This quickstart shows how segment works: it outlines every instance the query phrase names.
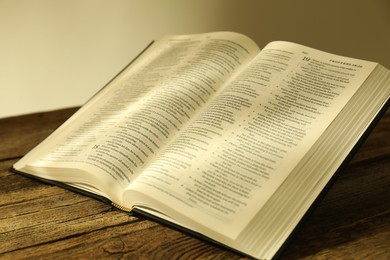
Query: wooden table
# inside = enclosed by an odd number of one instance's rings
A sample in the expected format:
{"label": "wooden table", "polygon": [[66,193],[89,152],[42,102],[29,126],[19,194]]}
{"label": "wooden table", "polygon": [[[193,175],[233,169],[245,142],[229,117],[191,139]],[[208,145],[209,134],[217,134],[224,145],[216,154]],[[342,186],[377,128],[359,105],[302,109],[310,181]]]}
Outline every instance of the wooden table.
{"label": "wooden table", "polygon": [[[0,119],[0,259],[39,258],[85,258],[178,259],[208,258],[213,259],[238,259],[244,257],[143,218],[132,217],[96,200],[53,186],[47,185],[31,179],[9,172],[9,168],[22,156],[37,144],[76,111],[76,107],[58,111]],[[345,258],[350,259],[390,259],[390,111],[388,111],[335,184],[289,244],[281,257],[283,259]]]}

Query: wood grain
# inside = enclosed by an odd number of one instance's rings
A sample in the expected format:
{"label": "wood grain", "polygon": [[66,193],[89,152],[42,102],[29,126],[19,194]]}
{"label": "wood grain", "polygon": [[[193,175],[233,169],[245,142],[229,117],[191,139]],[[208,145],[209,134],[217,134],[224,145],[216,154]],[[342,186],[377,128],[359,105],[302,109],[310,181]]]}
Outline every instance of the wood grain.
{"label": "wood grain", "polygon": [[[3,119],[0,120],[0,259],[36,258],[47,259],[60,258],[157,259],[241,259],[245,257],[187,235],[149,220],[127,215],[103,203],[58,187],[49,185],[9,172],[9,168],[22,156],[41,141],[77,110],[75,108]],[[387,112],[346,169],[342,173],[333,186],[292,239],[280,259],[333,259],[337,258],[358,259],[390,259],[390,113]]]}

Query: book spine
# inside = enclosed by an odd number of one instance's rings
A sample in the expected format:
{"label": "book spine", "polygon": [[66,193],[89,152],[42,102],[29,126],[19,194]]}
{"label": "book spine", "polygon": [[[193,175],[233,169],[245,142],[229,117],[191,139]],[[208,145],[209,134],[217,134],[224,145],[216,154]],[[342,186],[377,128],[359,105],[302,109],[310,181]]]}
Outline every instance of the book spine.
{"label": "book spine", "polygon": [[111,205],[118,209],[122,211],[129,212],[129,213],[133,211],[132,210],[131,208],[128,208],[119,204],[115,202],[111,201]]}

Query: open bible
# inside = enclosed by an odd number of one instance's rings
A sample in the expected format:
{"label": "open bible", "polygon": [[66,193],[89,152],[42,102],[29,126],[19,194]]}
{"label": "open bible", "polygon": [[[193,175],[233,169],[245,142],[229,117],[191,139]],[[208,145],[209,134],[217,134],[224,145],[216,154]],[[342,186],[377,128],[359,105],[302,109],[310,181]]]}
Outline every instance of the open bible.
{"label": "open bible", "polygon": [[231,32],[216,32],[207,34],[167,36],[155,42],[113,79],[60,127],[13,166],[13,171],[98,197],[125,211],[151,216],[255,258],[272,258],[280,249],[305,214],[339,169],[357,148],[374,124],[389,105],[390,87],[390,72],[380,64],[331,54],[293,43],[279,41],[270,43],[261,50],[252,40],[243,35]]}

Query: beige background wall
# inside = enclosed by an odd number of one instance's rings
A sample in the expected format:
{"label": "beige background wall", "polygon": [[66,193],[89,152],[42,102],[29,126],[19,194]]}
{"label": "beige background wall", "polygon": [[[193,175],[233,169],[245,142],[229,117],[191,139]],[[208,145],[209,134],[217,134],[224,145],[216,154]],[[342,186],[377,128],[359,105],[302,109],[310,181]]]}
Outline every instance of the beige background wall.
{"label": "beige background wall", "polygon": [[130,1],[116,0],[0,0],[0,118],[15,115],[81,105],[136,55],[147,43],[166,34],[181,34],[223,30],[237,31],[246,34],[256,40],[260,47],[273,40],[286,40],[296,42],[330,52],[380,62],[390,69],[390,0],[297,0],[293,1],[271,0],[266,1],[232,0],[154,0]]}

